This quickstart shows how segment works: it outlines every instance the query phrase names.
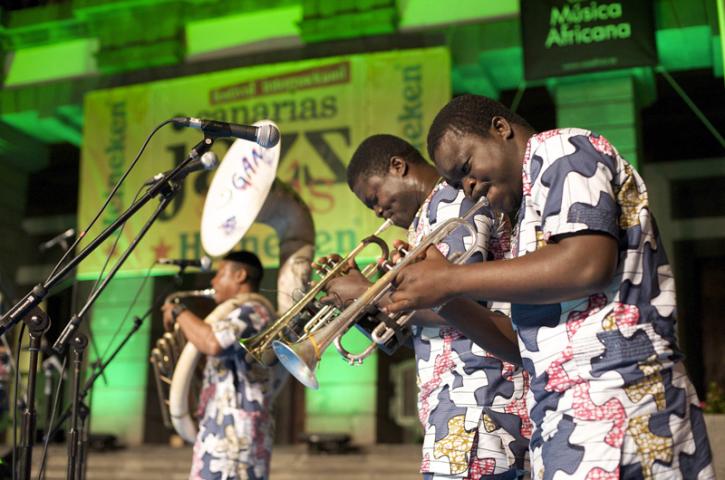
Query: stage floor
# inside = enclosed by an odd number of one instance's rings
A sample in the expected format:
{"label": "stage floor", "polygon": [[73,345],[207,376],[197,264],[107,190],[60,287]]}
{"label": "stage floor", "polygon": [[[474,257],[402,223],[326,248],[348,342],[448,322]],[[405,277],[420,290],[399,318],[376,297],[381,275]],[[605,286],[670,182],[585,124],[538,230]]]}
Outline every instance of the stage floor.
{"label": "stage floor", "polygon": [[[272,456],[271,480],[419,480],[420,445],[381,444],[363,447],[360,452],[339,455],[309,454],[305,444],[286,446],[276,446]],[[87,480],[125,479],[144,480],[185,480],[188,476],[191,458],[191,447],[175,448],[159,445],[145,445],[108,452],[90,452]],[[713,452],[717,477],[725,480],[725,431],[725,415],[706,415],[706,421]],[[66,447],[61,445],[51,446],[49,454],[47,480],[66,479]],[[33,452],[35,464],[39,461],[42,448],[37,446]],[[37,472],[35,468],[32,478],[37,478]]]}
{"label": "stage floor", "polygon": [[[419,468],[420,450],[419,445],[375,445],[364,448],[361,452],[337,455],[308,454],[306,445],[276,446],[272,456],[271,480],[391,480],[420,480]],[[184,480],[188,478],[191,456],[191,447],[177,448],[158,445],[147,445],[139,447],[133,447],[110,452],[90,452],[87,479],[92,480],[121,479],[148,480]],[[66,447],[54,445],[49,452],[47,480],[66,479]],[[34,452],[34,463],[39,460],[42,448],[36,448]],[[36,469],[31,478],[38,478]]]}

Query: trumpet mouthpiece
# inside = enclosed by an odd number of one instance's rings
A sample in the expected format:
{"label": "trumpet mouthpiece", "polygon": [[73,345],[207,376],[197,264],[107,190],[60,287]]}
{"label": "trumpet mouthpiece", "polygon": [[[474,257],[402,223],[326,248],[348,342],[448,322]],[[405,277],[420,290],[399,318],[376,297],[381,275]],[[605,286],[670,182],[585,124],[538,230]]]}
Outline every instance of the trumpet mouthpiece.
{"label": "trumpet mouthpiece", "polygon": [[389,227],[393,225],[393,223],[392,219],[388,219],[375,231],[374,235],[376,236],[388,229]]}

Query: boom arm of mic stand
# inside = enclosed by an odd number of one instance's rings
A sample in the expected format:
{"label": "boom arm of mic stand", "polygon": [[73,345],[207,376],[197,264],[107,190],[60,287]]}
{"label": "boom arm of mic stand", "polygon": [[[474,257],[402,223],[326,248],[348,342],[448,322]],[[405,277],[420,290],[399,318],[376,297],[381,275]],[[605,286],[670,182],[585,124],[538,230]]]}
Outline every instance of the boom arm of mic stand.
{"label": "boom arm of mic stand", "polygon": [[171,171],[164,181],[160,181],[151,186],[138,201],[133,204],[125,211],[110,225],[105,229],[87,246],[75,257],[68,262],[62,269],[42,284],[37,285],[7,312],[0,319],[0,335],[5,333],[42,301],[47,294],[48,290],[54,286],[61,280],[102,243],[152,198],[166,191],[178,172],[194,159],[210,150],[214,140],[210,138],[205,138],[193,147],[189,156]]}
{"label": "boom arm of mic stand", "polygon": [[173,187],[166,193],[157,208],[141,229],[119,260],[113,267],[109,274],[92,294],[87,301],[78,314],[72,316],[71,320],[67,323],[65,327],[54,344],[52,349],[59,354],[63,352],[67,343],[79,326],[82,319],[88,310],[105,288],[150,228],[160,214],[171,201],[177,189]]}

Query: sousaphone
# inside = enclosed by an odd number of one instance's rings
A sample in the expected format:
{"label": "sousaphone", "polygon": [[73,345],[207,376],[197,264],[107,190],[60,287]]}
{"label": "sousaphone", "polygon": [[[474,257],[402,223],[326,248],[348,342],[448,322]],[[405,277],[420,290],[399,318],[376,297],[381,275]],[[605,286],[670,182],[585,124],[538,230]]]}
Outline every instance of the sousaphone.
{"label": "sousaphone", "polygon": [[[255,221],[266,224],[275,230],[279,240],[279,262],[277,304],[278,311],[285,311],[293,302],[293,292],[304,289],[311,275],[310,265],[314,254],[314,225],[308,208],[297,194],[288,186],[275,177],[280,154],[280,143],[271,148],[264,148],[250,141],[236,140],[229,149],[212,180],[206,198],[202,216],[201,229],[202,248],[211,256],[221,256],[233,249]],[[187,342],[178,358],[170,384],[168,405],[171,422],[178,434],[186,441],[193,442],[198,429],[189,407],[190,390],[193,376],[201,354],[191,343]],[[254,126],[270,125],[277,126],[265,119]]]}

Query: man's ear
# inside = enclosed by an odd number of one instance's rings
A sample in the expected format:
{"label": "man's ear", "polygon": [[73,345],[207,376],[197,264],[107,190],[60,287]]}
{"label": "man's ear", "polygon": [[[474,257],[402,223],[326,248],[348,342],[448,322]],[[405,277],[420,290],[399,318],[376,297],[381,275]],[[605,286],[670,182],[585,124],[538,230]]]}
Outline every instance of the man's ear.
{"label": "man's ear", "polygon": [[503,117],[499,116],[494,116],[491,121],[491,129],[493,133],[504,139],[510,139],[513,135],[513,129],[511,123]]}
{"label": "man's ear", "polygon": [[244,283],[247,280],[248,274],[245,268],[238,268],[235,272],[235,278],[236,282],[240,285]]}
{"label": "man's ear", "polygon": [[389,161],[389,168],[388,173],[392,175],[399,176],[401,177],[406,175],[409,167],[407,161],[403,157],[397,156],[392,156]]}

